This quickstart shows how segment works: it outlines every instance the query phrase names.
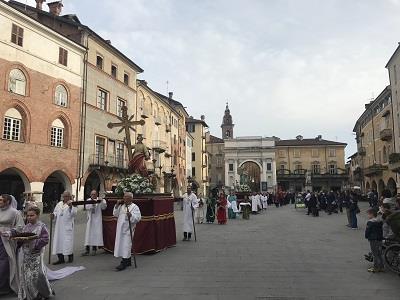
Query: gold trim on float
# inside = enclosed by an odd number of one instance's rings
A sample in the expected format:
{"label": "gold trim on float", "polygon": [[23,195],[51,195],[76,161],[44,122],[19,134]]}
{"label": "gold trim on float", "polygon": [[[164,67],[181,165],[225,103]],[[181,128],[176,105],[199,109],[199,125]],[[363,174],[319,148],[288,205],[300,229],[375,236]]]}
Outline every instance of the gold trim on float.
{"label": "gold trim on float", "polygon": [[[172,219],[174,218],[174,213],[167,213],[169,214],[165,214],[154,216],[142,216],[141,221],[145,222],[152,221],[159,221],[163,220]],[[116,217],[112,216],[103,216],[103,221],[106,222],[116,221],[117,219]]]}

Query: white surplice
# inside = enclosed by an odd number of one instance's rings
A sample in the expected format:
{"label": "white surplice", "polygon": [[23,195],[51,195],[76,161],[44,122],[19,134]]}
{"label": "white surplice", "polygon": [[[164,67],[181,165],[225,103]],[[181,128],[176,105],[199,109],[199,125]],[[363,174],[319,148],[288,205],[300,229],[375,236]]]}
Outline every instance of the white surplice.
{"label": "white surplice", "polygon": [[[106,200],[102,199],[100,203],[86,205],[87,213],[87,220],[85,236],[85,241],[84,245],[87,246],[100,246],[100,247],[104,246],[103,237],[102,213],[102,210],[105,210],[107,206]],[[90,197],[88,201],[92,200]],[[100,199],[95,199],[98,200]]]}
{"label": "white surplice", "polygon": [[[114,253],[114,257],[131,258],[132,241],[136,225],[141,219],[141,213],[139,208],[136,204],[132,203],[128,206],[124,205],[115,205],[113,212],[114,217],[118,218],[117,223],[116,236],[115,240]],[[130,219],[132,228],[132,238],[130,234],[129,220],[127,216],[127,211],[129,211],[131,215]]]}
{"label": "white surplice", "polygon": [[183,196],[183,232],[188,232],[192,233],[193,231],[193,221],[192,208],[195,209],[199,207],[199,201],[194,193],[191,193],[189,196],[186,192]]}
{"label": "white surplice", "polygon": [[268,206],[268,196],[266,195],[262,195],[261,198],[263,207],[265,210]]}
{"label": "white surplice", "polygon": [[54,236],[53,241],[52,254],[54,255],[58,254],[69,255],[73,254],[74,240],[74,222],[77,211],[77,207],[70,207],[61,200],[56,206],[54,210],[55,224]]}
{"label": "white surplice", "polygon": [[258,211],[259,199],[257,196],[257,195],[249,197],[251,198],[251,200],[252,212],[256,212]]}

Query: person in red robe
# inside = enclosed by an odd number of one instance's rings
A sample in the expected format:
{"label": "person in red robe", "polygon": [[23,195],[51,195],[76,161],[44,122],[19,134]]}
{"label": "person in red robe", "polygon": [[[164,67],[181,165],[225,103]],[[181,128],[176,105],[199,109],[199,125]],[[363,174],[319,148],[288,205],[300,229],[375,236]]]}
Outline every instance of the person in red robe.
{"label": "person in red robe", "polygon": [[218,207],[217,210],[217,216],[218,224],[226,224],[227,222],[227,200],[225,196],[224,192],[221,192],[219,198],[219,199],[217,202]]}

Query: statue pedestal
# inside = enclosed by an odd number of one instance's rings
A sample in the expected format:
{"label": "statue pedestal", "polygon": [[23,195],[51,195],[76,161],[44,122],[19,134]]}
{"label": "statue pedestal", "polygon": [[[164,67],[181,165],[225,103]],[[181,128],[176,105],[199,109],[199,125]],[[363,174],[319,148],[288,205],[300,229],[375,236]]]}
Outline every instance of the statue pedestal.
{"label": "statue pedestal", "polygon": [[[140,209],[142,217],[141,221],[137,224],[134,236],[134,250],[136,254],[155,253],[167,248],[176,245],[176,231],[174,215],[174,198],[169,194],[143,194],[141,195],[134,195],[134,202]],[[113,215],[113,209],[115,204],[121,197],[114,195],[106,195],[107,208],[103,213],[103,229],[104,249],[112,253],[114,249],[117,219]]]}

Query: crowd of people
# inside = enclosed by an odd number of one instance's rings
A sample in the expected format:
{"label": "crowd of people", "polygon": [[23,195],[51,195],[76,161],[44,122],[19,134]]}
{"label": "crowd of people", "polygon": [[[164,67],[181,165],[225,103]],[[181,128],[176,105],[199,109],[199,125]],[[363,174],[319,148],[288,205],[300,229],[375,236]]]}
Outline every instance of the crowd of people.
{"label": "crowd of people", "polygon": [[[22,211],[17,210],[14,199],[11,195],[3,194],[0,199],[0,296],[13,292],[21,299],[35,300],[40,299],[46,299],[55,293],[49,282],[50,277],[48,273],[53,272],[44,265],[44,249],[49,243],[51,238],[48,228],[40,219],[40,210],[32,199],[25,204]],[[60,265],[66,263],[72,263],[74,259],[74,224],[78,209],[73,203],[71,193],[66,191],[61,195],[62,200],[57,204],[54,210],[50,215],[51,221],[55,223],[52,241],[51,253],[59,259],[52,265]],[[141,219],[141,213],[139,207],[133,203],[133,193],[126,192],[121,200],[116,203],[113,209],[113,215],[117,219],[117,223],[114,252],[114,256],[122,260],[116,268],[117,271],[121,271],[132,265],[131,256],[132,243],[136,225]],[[107,201],[99,198],[97,191],[93,190],[86,208],[87,220],[83,256],[96,255],[97,249],[104,246],[103,242],[102,221],[102,212],[107,206]],[[54,279],[60,279],[74,272],[73,268],[66,268],[64,272],[58,272]],[[76,270],[82,269],[77,266]]]}

